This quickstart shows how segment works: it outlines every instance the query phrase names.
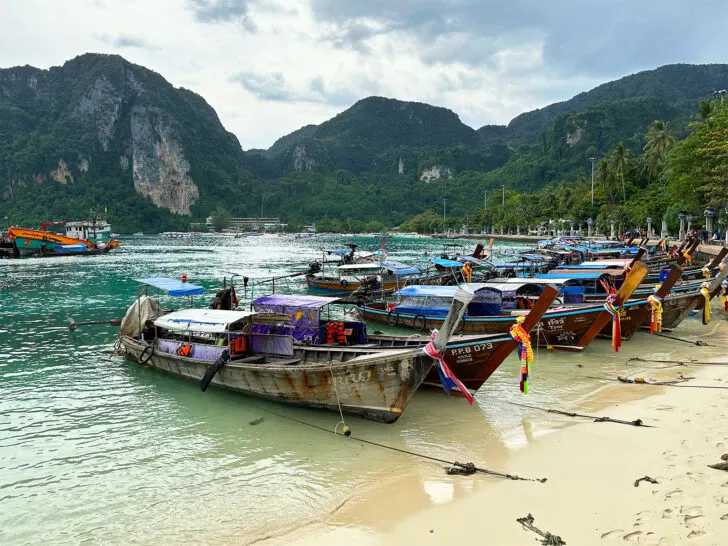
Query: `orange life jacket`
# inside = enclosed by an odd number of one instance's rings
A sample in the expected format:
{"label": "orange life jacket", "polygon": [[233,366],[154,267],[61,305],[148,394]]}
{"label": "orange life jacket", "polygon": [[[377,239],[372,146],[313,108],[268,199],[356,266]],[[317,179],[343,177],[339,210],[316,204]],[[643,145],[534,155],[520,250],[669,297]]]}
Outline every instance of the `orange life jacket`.
{"label": "orange life jacket", "polygon": [[230,344],[231,354],[240,354],[246,352],[246,339],[244,336],[241,336],[230,339]]}

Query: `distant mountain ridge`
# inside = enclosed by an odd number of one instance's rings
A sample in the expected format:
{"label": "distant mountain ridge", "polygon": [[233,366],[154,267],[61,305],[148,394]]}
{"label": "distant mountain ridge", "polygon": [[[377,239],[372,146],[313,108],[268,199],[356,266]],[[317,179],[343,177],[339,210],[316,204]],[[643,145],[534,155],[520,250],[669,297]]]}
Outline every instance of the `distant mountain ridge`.
{"label": "distant mountain ridge", "polygon": [[324,217],[373,219],[392,224],[440,201],[447,188],[461,188],[449,198],[448,210],[465,214],[481,199],[483,190],[504,187],[528,192],[556,182],[569,182],[588,175],[589,157],[602,157],[617,143],[623,141],[633,156],[642,153],[647,126],[655,119],[665,120],[676,135],[684,136],[699,100],[709,98],[714,90],[728,87],[728,65],[669,65],[608,82],[565,101],[519,115],[506,126],[487,125],[475,130],[462,122],[456,113],[443,107],[382,97],[366,97],[322,124],[308,125],[278,139],[268,150],[242,150],[236,138],[223,127],[215,111],[201,96],[182,88],[174,88],[162,76],[115,55],[85,54],[46,71],[27,66],[0,70],[0,216],[27,225],[47,220],[85,216],[91,206],[108,206],[113,224],[126,231],[182,228],[191,220],[201,220],[222,205],[233,215],[254,216],[263,212],[310,223]]}
{"label": "distant mountain ridge", "polygon": [[[560,102],[516,116],[506,127],[506,138],[512,140],[521,138],[531,142],[536,141],[538,135],[549,128],[550,123],[559,116],[574,112],[581,112],[604,103],[640,97],[650,97],[662,99],[676,107],[685,115],[691,115],[695,110],[697,102],[710,96],[714,90],[724,88],[728,82],[728,64],[693,65],[689,64],[673,64],[633,74],[598,86],[588,91],[580,93],[568,100]],[[482,134],[490,133],[492,127],[487,125],[477,130]]]}

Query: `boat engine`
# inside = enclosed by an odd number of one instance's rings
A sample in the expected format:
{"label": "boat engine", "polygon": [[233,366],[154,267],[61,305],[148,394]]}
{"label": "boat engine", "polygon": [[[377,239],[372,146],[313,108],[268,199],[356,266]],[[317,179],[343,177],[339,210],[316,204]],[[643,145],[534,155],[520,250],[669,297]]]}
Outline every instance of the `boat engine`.
{"label": "boat engine", "polygon": [[210,305],[210,309],[227,310],[232,310],[236,307],[237,303],[234,293],[232,288],[225,288],[217,292],[215,297]]}
{"label": "boat engine", "polygon": [[321,265],[319,262],[315,261],[308,264],[308,268],[306,272],[306,275],[312,275],[320,272],[321,270]]}

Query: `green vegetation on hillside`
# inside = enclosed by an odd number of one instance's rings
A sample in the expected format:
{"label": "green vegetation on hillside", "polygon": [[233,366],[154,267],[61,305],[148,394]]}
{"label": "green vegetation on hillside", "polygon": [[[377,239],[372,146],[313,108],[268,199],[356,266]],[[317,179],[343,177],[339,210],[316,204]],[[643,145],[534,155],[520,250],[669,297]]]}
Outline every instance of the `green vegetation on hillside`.
{"label": "green vegetation on hillside", "polygon": [[[116,232],[178,230],[214,214],[220,228],[235,216],[278,216],[293,227],[317,222],[320,229],[341,231],[380,230],[397,226],[422,232],[441,231],[443,204],[446,200],[448,228],[466,223],[479,232],[484,224],[512,229],[545,221],[582,223],[592,216],[604,230],[612,217],[622,226],[643,224],[647,215],[675,223],[674,212],[684,209],[698,212],[707,204],[718,206],[724,192],[723,104],[707,99],[728,80],[728,65],[674,65],[640,73],[597,87],[570,100],[518,116],[507,126],[485,126],[475,132],[448,109],[378,97],[364,99],[321,125],[309,125],[278,140],[268,151],[242,152],[236,138],[224,129],[213,109],[195,92],[174,88],[159,75],[116,56],[88,54],[46,71],[24,66],[0,71],[0,216],[17,225],[36,226],[44,221],[87,217],[90,208],[105,208]],[[177,154],[169,164],[184,167],[200,192],[186,216],[158,207],[135,190],[138,169],[145,169],[153,158]],[[595,196],[591,204],[591,157],[595,162]],[[158,145],[163,134],[182,150]],[[692,114],[701,99],[702,122]],[[173,198],[180,189],[173,185],[163,190]],[[152,151],[137,158],[139,147]]]}

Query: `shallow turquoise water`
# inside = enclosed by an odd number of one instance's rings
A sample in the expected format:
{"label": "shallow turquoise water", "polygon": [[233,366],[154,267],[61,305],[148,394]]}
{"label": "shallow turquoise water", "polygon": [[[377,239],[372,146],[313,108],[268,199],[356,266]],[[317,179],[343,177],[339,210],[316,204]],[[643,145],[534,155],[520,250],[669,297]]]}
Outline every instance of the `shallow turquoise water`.
{"label": "shallow turquoise water", "polygon": [[[272,411],[333,430],[339,416],[331,413],[285,407],[215,390],[203,394],[197,385],[110,356],[117,329],[105,326],[88,326],[70,334],[65,322],[67,313],[79,321],[119,318],[136,296],[135,277],[188,275],[189,280],[210,289],[199,305],[208,302],[223,277],[235,272],[258,278],[300,271],[326,248],[341,246],[341,238],[302,240],[273,236],[238,239],[210,236],[189,241],[149,237],[127,237],[118,251],[103,257],[0,260],[0,538],[3,544],[103,542],[122,543],[243,541],[319,519],[355,492],[394,475],[416,472],[435,480],[448,481],[440,466],[330,435],[277,416]],[[496,469],[502,466],[510,450],[557,423],[539,415],[535,427],[524,425],[524,411],[507,403],[520,400],[517,363],[512,356],[477,394],[475,405],[434,392],[418,392],[399,422],[388,426],[347,418],[356,436],[453,460],[469,460]],[[629,356],[685,351],[644,336],[614,357],[607,342],[596,341],[585,355],[537,354],[528,403],[565,406],[577,404],[599,386],[586,375],[614,375]],[[440,244],[429,239],[391,238],[386,247],[405,263],[424,260],[423,251],[437,252]],[[278,285],[278,290],[304,291],[302,278]],[[363,248],[377,249],[378,238],[359,238]],[[700,335],[694,320],[682,333]]]}

